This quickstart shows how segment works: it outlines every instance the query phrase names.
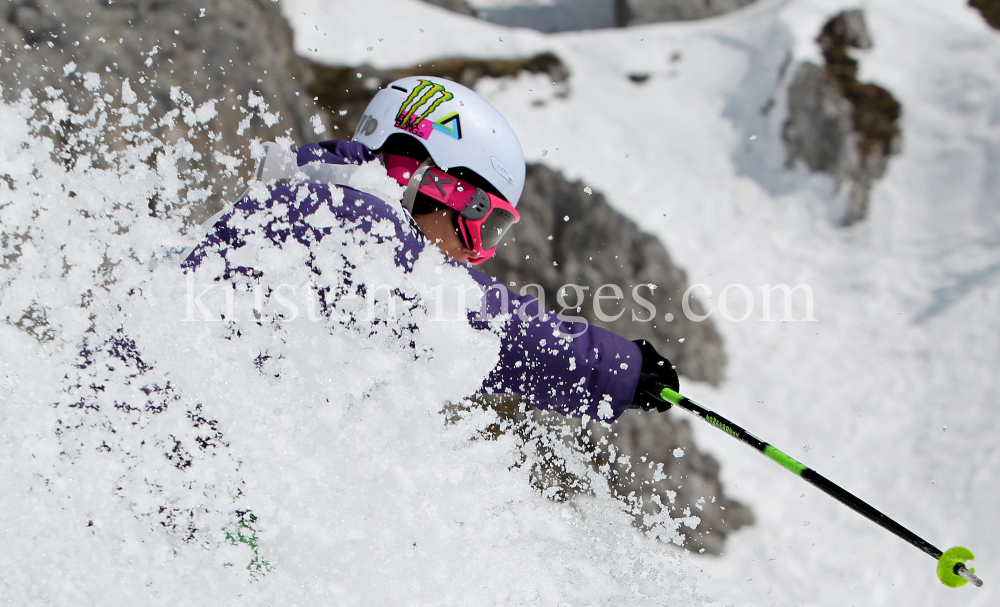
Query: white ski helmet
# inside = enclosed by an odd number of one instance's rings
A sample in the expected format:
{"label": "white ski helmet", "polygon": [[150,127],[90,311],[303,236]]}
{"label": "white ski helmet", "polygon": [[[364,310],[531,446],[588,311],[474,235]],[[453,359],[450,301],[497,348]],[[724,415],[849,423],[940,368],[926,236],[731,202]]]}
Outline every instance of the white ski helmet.
{"label": "white ski helmet", "polygon": [[463,167],[471,170],[494,186],[509,203],[516,206],[523,189],[525,176],[525,161],[521,146],[512,128],[499,112],[477,93],[466,87],[444,78],[425,76],[414,76],[393,81],[369,103],[352,139],[372,149],[379,149],[391,135],[402,134],[416,138],[426,149],[434,163],[443,169]]}

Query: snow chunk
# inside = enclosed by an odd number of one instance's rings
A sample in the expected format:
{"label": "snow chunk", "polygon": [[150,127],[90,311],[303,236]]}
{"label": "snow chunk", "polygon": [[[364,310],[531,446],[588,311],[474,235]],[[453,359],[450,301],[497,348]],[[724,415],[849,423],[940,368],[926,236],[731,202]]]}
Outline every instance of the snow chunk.
{"label": "snow chunk", "polygon": [[137,96],[130,86],[130,80],[127,78],[122,81],[121,96],[121,101],[126,105],[131,105],[137,102]]}
{"label": "snow chunk", "polygon": [[611,420],[614,416],[614,411],[611,405],[611,395],[604,395],[597,409],[598,416],[603,420]]}
{"label": "snow chunk", "polygon": [[314,134],[319,135],[326,133],[327,129],[323,122],[321,114],[316,113],[310,118],[310,122],[313,128]]}
{"label": "snow chunk", "polygon": [[101,86],[101,82],[99,74],[95,72],[86,72],[83,77],[83,83],[85,88],[89,91],[95,91]]}

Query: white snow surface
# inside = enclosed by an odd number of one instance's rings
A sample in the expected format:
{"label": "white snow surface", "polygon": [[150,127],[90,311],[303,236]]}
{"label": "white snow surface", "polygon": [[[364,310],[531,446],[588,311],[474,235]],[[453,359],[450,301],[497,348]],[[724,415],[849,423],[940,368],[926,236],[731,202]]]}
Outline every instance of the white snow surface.
{"label": "white snow surface", "polygon": [[[965,0],[763,0],[743,10],[705,21],[550,35],[495,26],[410,0],[284,0],[300,53],[328,63],[405,66],[449,56],[518,57],[551,50],[571,69],[568,98],[555,98],[545,77],[523,75],[515,81],[481,81],[478,89],[509,119],[530,161],[542,161],[604,193],[612,205],[661,238],[693,282],[709,285],[717,296],[726,285],[745,284],[756,296],[756,308],[745,322],[729,322],[714,313],[730,358],[727,381],[719,388],[685,382],[682,392],[734,420],[874,505],[943,550],[957,544],[972,548],[985,587],[949,589],[937,582],[933,560],[704,423],[695,425],[699,444],[719,457],[728,491],[755,509],[757,524],[732,535],[723,558],[693,557],[703,570],[698,589],[725,605],[989,605],[997,603],[1000,492],[993,486],[1000,471],[996,401],[1000,361],[1000,76],[1000,37]],[[847,8],[863,8],[875,48],[858,53],[860,78],[888,88],[902,104],[903,148],[873,191],[870,218],[849,230],[831,223],[833,180],[798,167],[786,171],[780,134],[785,115],[784,95],[797,61],[822,61],[815,39],[827,19]],[[761,322],[761,285],[811,285],[817,322]],[[732,288],[730,312],[739,319],[744,296]],[[628,80],[628,74],[649,74],[642,85]]]}
{"label": "white snow surface", "polygon": [[[379,325],[313,321],[306,305],[293,317],[277,298],[266,299],[260,324],[247,316],[249,292],[236,298],[237,322],[187,322],[189,291],[196,296],[218,269],[206,264],[188,281],[165,251],[190,245],[196,236],[181,229],[183,216],[148,217],[149,197],[178,209],[201,187],[177,163],[199,159],[191,146],[139,131],[129,96],[76,121],[95,128],[107,119],[139,134],[122,152],[98,151],[106,165],[83,157],[69,168],[51,157],[52,117],[72,117],[55,92],[0,106],[0,221],[7,238],[0,274],[0,510],[0,603],[11,605],[705,605],[988,605],[996,603],[999,492],[991,486],[1000,468],[994,400],[1000,351],[1000,215],[1000,39],[963,0],[874,0],[862,3],[876,46],[860,57],[863,77],[889,88],[903,105],[903,149],[873,193],[871,217],[847,231],[830,225],[831,180],[782,167],[783,92],[796,61],[818,58],[814,39],[826,18],[857,3],[828,0],[764,0],[742,11],[708,21],[556,35],[497,27],[412,0],[285,1],[299,53],[333,64],[400,66],[447,56],[518,57],[552,49],[571,69],[568,98],[556,97],[544,76],[481,82],[480,89],[512,123],[530,160],[542,160],[607,195],[611,203],[662,239],[692,280],[719,292],[728,285],[807,284],[814,290],[816,322],[760,322],[760,301],[744,323],[715,318],[726,340],[731,365],[721,388],[685,382],[682,392],[734,420],[854,492],[942,549],[961,543],[974,551],[985,588],[945,589],[936,579],[932,560],[726,436],[696,423],[698,443],[720,458],[728,491],[753,507],[759,522],[730,537],[723,558],[686,556],[634,531],[620,505],[604,493],[566,506],[533,493],[510,439],[481,440],[491,415],[473,412],[447,424],[441,408],[474,390],[496,360],[498,339],[457,322],[430,322],[430,285],[467,286],[463,273],[429,254],[406,276],[391,263],[392,247],[361,247],[350,234],[313,246],[318,265],[337,268],[350,259],[366,281],[399,285],[396,319]],[[336,271],[318,277],[303,270],[304,246],[277,250],[258,240],[253,248],[271,286],[297,285],[299,295],[339,284]],[[256,537],[256,550],[225,536]],[[740,316],[739,290],[731,290],[733,316]],[[253,512],[252,529],[238,526],[241,514]],[[626,78],[634,72],[652,76],[641,85]],[[217,290],[203,301],[224,302]]]}

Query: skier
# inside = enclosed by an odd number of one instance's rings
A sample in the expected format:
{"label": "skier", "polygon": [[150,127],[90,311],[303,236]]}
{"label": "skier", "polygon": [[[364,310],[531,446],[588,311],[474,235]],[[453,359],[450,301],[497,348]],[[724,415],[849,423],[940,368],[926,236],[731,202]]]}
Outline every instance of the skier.
{"label": "skier", "polygon": [[[398,247],[397,264],[409,270],[428,242],[435,244],[453,264],[479,264],[491,257],[508,229],[520,220],[516,207],[524,185],[525,165],[522,149],[511,127],[495,108],[475,92],[455,82],[436,77],[418,76],[399,79],[377,93],[366,109],[352,140],[332,140],[297,148],[293,164],[317,183],[276,185],[264,201],[245,196],[215,223],[208,237],[185,259],[184,268],[195,268],[209,254],[225,256],[226,249],[243,246],[232,223],[236,209],[244,218],[274,206],[297,200],[295,188],[308,187],[321,198],[310,207],[299,204],[291,234],[266,232],[272,240],[293,237],[308,245],[309,220],[317,208],[326,207],[349,229],[368,230],[387,219],[395,225]],[[643,339],[634,343],[602,328],[564,321],[540,308],[531,295],[520,296],[471,267],[463,266],[484,291],[483,311],[469,319],[475,329],[488,329],[490,320],[509,312],[501,337],[500,362],[483,383],[483,392],[517,392],[531,405],[577,417],[585,416],[610,422],[628,408],[665,411],[671,405],[658,397],[664,385],[678,391],[678,377],[671,364]],[[352,167],[372,161],[382,162],[389,176],[405,187],[401,203],[408,214],[403,219],[386,200],[345,186]],[[314,186],[321,182],[342,189],[344,202],[331,206],[328,189]],[[247,275],[260,269],[227,268]]]}

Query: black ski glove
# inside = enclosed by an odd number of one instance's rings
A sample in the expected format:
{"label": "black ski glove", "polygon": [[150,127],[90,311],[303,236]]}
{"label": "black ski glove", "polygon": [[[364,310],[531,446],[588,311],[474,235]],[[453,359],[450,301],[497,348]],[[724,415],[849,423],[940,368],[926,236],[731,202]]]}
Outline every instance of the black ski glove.
{"label": "black ski glove", "polygon": [[647,340],[634,340],[640,349],[642,357],[642,363],[639,383],[631,407],[643,410],[656,410],[660,412],[665,412],[673,405],[669,402],[660,399],[660,393],[665,386],[675,391],[679,391],[679,382],[677,374],[670,361],[660,355]]}

